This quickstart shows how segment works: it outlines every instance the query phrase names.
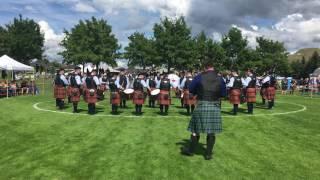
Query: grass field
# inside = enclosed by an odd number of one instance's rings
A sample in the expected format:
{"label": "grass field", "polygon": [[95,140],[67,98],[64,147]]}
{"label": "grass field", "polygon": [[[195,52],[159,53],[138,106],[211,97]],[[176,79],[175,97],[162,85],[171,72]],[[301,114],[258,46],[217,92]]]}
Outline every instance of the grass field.
{"label": "grass field", "polygon": [[242,111],[237,118],[228,114],[232,107],[227,103],[223,103],[223,122],[224,132],[217,137],[214,160],[205,161],[202,155],[205,145],[205,139],[202,135],[201,143],[194,157],[185,157],[180,154],[180,148],[188,142],[189,134],[186,130],[190,117],[186,116],[183,109],[178,108],[179,103],[175,99],[174,106],[170,110],[169,116],[160,116],[157,109],[143,108],[144,113],[143,117],[137,117],[132,114],[134,110],[132,106],[115,116],[110,116],[110,107],[106,100],[99,103],[97,116],[86,116],[86,104],[81,104],[82,111],[80,115],[73,115],[70,104],[63,112],[56,112],[53,99],[51,95],[32,97],[20,97],[0,100],[0,179],[163,179],[320,179],[320,127],[319,114],[320,98],[307,98],[295,96],[278,97],[275,109],[271,111],[264,109],[259,103],[254,116],[248,116]]}

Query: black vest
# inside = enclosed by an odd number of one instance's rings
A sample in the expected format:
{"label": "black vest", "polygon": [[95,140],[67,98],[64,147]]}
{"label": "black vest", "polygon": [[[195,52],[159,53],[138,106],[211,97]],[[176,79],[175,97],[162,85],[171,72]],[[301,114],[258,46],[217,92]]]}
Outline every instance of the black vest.
{"label": "black vest", "polygon": [[185,82],[185,84],[183,88],[185,89],[189,89],[189,87],[193,79],[191,78],[187,78]]}
{"label": "black vest", "polygon": [[160,86],[160,90],[163,90],[170,91],[170,80],[168,79],[165,79],[161,80]]}
{"label": "black vest", "polygon": [[70,83],[71,87],[76,88],[80,88],[80,85],[77,84],[76,79],[75,77],[77,76],[73,74],[74,75],[71,75],[70,79]]}
{"label": "black vest", "polygon": [[97,89],[97,86],[93,78],[93,76],[88,76],[86,79],[86,85],[88,89]]}
{"label": "black vest", "polygon": [[217,73],[213,71],[208,71],[210,72],[205,72],[201,74],[201,81],[200,86],[198,86],[196,92],[200,101],[216,101],[220,100],[221,94],[221,77],[217,75]]}
{"label": "black vest", "polygon": [[252,75],[251,80],[248,85],[248,88],[255,88],[256,86],[256,78],[257,77],[253,76]]}
{"label": "black vest", "polygon": [[140,79],[136,79],[134,82],[133,87],[135,91],[140,90],[138,91],[143,91],[143,85],[141,84],[141,80]]}
{"label": "black vest", "polygon": [[124,88],[126,88],[127,84],[127,80],[126,76],[122,75],[120,75],[119,82],[120,85]]}
{"label": "black vest", "polygon": [[55,84],[55,85],[60,86],[65,86],[65,85],[60,76],[61,75],[56,75],[55,82],[54,80]]}
{"label": "black vest", "polygon": [[241,89],[242,87],[242,82],[240,77],[238,76],[239,77],[234,77],[234,80],[233,87],[231,88],[236,89]]}
{"label": "black vest", "polygon": [[109,80],[109,88],[111,92],[116,92],[118,89],[116,83],[115,84],[116,79],[112,78]]}
{"label": "black vest", "polygon": [[149,79],[149,84],[148,84],[150,88],[156,88],[156,83],[153,79]]}

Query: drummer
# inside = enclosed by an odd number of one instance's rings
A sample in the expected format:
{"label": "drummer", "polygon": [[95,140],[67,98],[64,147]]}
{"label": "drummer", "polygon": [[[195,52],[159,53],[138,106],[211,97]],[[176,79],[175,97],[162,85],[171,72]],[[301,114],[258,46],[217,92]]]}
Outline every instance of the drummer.
{"label": "drummer", "polygon": [[163,77],[159,83],[157,87],[160,89],[160,93],[158,99],[158,103],[160,106],[160,111],[162,115],[163,113],[163,111],[166,115],[168,114],[169,106],[171,103],[170,93],[171,87],[170,80],[168,79],[168,75],[164,74]]}
{"label": "drummer", "polygon": [[116,84],[119,87],[121,99],[120,106],[120,108],[126,108],[126,102],[128,98],[128,95],[124,93],[124,90],[129,88],[129,80],[127,76],[125,74],[125,70],[121,70],[120,73],[121,74],[117,77]]}
{"label": "drummer", "polygon": [[157,98],[157,95],[152,95],[151,92],[156,89],[157,83],[156,83],[154,75],[151,75],[147,80],[146,84],[147,84],[149,99],[149,107],[155,108],[155,102]]}
{"label": "drummer", "polygon": [[112,114],[117,114],[118,112],[118,107],[120,104],[120,99],[121,101],[120,97],[119,90],[116,84],[116,80],[117,76],[115,75],[114,75],[109,79],[108,83],[110,92],[110,102],[112,106]]}
{"label": "drummer", "polygon": [[136,115],[141,115],[142,113],[142,107],[144,103],[145,98],[144,97],[144,89],[147,88],[147,85],[144,79],[144,75],[143,74],[139,74],[137,78],[134,81],[133,86],[134,90],[133,99],[133,104],[135,104],[135,111]]}

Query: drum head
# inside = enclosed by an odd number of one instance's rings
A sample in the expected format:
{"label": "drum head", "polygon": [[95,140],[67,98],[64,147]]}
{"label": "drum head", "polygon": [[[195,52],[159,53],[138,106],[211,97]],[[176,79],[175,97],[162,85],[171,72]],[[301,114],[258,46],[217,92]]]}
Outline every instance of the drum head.
{"label": "drum head", "polygon": [[151,91],[151,95],[154,96],[159,94],[160,93],[160,89],[154,89],[156,90]]}
{"label": "drum head", "polygon": [[123,93],[127,94],[131,94],[135,91],[132,89],[127,89],[123,91],[125,92]]}

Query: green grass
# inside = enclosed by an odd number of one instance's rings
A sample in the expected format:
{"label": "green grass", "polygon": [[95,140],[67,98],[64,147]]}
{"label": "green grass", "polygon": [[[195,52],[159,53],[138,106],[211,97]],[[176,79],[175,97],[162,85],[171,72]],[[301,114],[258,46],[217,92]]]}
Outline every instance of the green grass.
{"label": "green grass", "polygon": [[[187,157],[180,155],[180,147],[188,143],[189,134],[186,130],[190,117],[184,114],[184,110],[176,107],[171,108],[169,116],[164,117],[157,114],[158,109],[151,109],[144,107],[144,117],[135,117],[132,113],[134,109],[132,105],[117,116],[103,116],[109,114],[110,108],[106,100],[100,103],[98,116],[76,115],[39,111],[34,109],[33,105],[38,102],[43,102],[38,106],[44,109],[55,110],[53,96],[48,94],[32,97],[20,97],[0,100],[0,179],[162,179],[318,179],[320,175],[320,129],[319,112],[320,98],[313,99],[296,96],[282,96],[278,98],[275,110],[269,111],[261,107],[257,109],[255,113],[265,115],[249,117],[242,111],[237,118],[229,116],[230,105],[224,103],[223,133],[217,137],[214,160],[205,161],[202,155],[206,140],[202,134],[201,143],[194,157]],[[302,109],[301,105],[306,106],[307,110],[299,113],[280,115],[269,115],[273,113],[280,113]],[[81,108],[85,115],[86,105],[82,103]],[[70,106],[63,112],[72,112]],[[175,99],[174,106],[178,106],[179,102]]]}

